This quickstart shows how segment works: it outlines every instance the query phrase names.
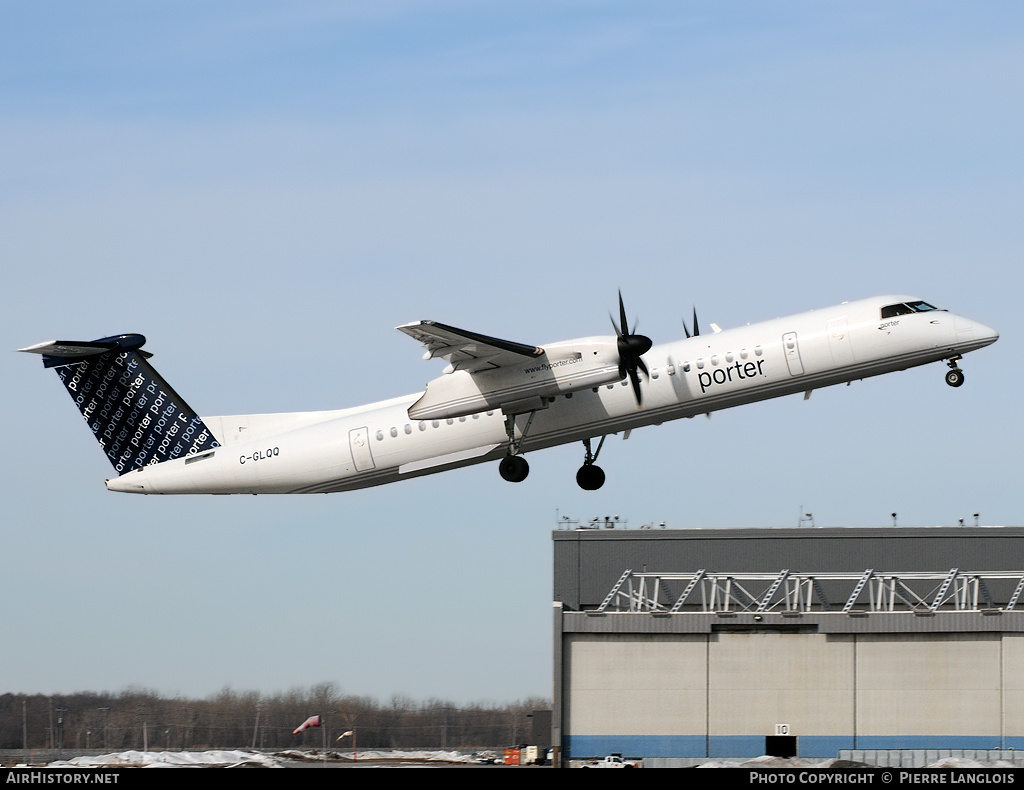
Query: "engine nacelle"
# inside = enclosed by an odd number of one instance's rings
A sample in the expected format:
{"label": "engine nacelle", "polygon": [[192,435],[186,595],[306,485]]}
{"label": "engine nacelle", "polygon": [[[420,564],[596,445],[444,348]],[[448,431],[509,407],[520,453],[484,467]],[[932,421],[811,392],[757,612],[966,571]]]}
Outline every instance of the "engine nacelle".
{"label": "engine nacelle", "polygon": [[621,377],[616,337],[593,337],[560,342],[545,346],[542,356],[523,359],[522,364],[471,373],[463,370],[448,373],[428,383],[425,394],[409,409],[410,419],[423,420],[457,417],[499,408],[508,413],[519,413],[538,407],[542,400],[619,381]]}

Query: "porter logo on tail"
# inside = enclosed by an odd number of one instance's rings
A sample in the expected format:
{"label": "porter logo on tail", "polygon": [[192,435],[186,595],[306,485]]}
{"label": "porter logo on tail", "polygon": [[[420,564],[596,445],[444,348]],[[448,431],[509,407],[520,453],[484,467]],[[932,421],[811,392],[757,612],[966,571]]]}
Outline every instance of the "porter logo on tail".
{"label": "porter logo on tail", "polygon": [[128,334],[87,342],[54,341],[22,350],[43,354],[44,366],[54,368],[117,472],[122,473],[218,447],[219,443],[201,419],[146,361],[150,354],[140,350],[146,339],[140,335]]}

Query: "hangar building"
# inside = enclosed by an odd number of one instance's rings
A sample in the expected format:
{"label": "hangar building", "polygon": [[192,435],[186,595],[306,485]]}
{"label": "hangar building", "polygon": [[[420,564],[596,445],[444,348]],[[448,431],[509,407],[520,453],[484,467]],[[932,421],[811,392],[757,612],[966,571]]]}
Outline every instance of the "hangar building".
{"label": "hangar building", "polygon": [[910,749],[1024,749],[1024,527],[835,528],[668,530],[587,529],[554,531],[554,688],[553,739],[565,759],[599,757],[613,752],[635,758],[738,758],[765,755],[835,758],[841,750]]}

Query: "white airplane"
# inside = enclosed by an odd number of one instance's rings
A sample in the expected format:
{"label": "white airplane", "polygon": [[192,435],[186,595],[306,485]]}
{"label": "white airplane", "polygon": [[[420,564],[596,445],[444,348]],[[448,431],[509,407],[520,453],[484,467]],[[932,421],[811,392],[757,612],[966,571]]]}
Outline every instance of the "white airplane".
{"label": "white airplane", "polygon": [[495,459],[503,479],[518,483],[528,476],[526,452],[582,440],[586,452],[576,480],[584,490],[600,489],[606,475],[595,463],[608,435],[749,403],[851,381],[943,360],[947,362],[946,384],[959,388],[965,379],[957,363],[964,354],[997,341],[995,330],[909,296],[883,296],[733,329],[700,335],[694,310],[692,336],[684,321],[685,338],[655,347],[649,338],[629,331],[621,295],[615,336],[589,337],[535,346],[497,339],[426,320],[397,327],[426,347],[425,359],[442,357],[449,365],[422,393],[345,410],[200,418],[151,367],[141,334],[125,334],[89,342],[51,341],[20,350],[43,355],[44,365],[56,370],[119,476],[105,481],[108,490],[143,494],[322,493],[360,489]]}

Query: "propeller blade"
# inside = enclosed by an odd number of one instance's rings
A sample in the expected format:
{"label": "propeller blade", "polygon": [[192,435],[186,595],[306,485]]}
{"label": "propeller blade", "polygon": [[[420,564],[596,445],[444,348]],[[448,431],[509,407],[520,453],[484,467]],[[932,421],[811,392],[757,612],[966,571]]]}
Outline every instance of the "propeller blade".
{"label": "propeller blade", "polygon": [[642,397],[639,378],[636,368],[630,368],[629,373],[638,407],[642,405]]}
{"label": "propeller blade", "polygon": [[694,306],[693,311],[693,325],[694,329],[693,332],[693,336],[695,337],[699,336],[699,329],[696,310]]}
{"label": "propeller blade", "polygon": [[639,371],[649,378],[649,371],[641,356],[652,348],[653,343],[650,338],[636,333],[638,321],[634,323],[633,332],[630,331],[621,290],[619,288],[619,323],[617,324],[610,312],[609,316],[616,333],[619,358],[619,373],[622,378],[629,377],[638,406],[642,405],[642,394],[640,384]]}

